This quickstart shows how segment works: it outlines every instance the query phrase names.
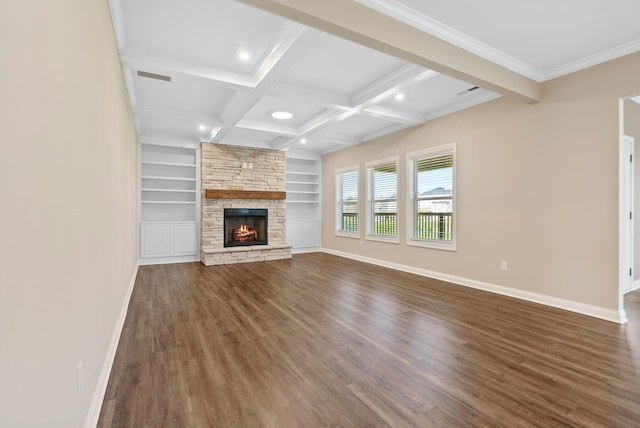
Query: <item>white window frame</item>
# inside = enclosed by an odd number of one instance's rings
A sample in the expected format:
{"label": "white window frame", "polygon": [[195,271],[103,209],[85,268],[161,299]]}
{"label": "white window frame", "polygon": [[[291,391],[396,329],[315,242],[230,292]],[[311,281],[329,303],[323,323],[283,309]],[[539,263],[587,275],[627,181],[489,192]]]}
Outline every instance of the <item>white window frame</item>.
{"label": "white window frame", "polygon": [[[366,204],[365,215],[366,219],[365,224],[366,240],[400,244],[400,222],[401,208],[399,191],[400,175],[399,155],[387,158],[365,163],[366,187]],[[373,205],[373,201],[369,199],[371,182],[370,177],[370,169],[382,165],[395,163],[396,167],[396,232],[395,236],[377,235],[371,233],[373,217],[372,215]]]}
{"label": "white window frame", "polygon": [[[456,183],[457,167],[456,142],[418,151],[412,152],[407,154],[407,183],[408,195],[406,209],[407,207],[407,245],[451,251],[456,251],[457,227],[457,205],[456,200],[457,196]],[[446,155],[453,154],[453,172],[452,176],[453,184],[452,188],[453,192],[452,199],[452,241],[447,241],[420,239],[413,237],[414,220],[415,212],[414,213],[416,191],[414,180],[414,161],[421,159]]]}
{"label": "white window frame", "polygon": [[[361,196],[361,174],[359,165],[352,165],[352,166],[336,169],[334,173],[335,181],[335,187],[334,210],[335,214],[334,219],[335,223],[334,227],[336,236],[351,238],[360,239],[362,227]],[[342,202],[341,198],[342,194],[342,183],[338,176],[352,172],[358,172],[358,197],[357,201],[358,215],[357,214],[358,222],[358,230],[355,232],[345,231],[337,227],[341,224],[338,216],[342,214],[337,205]]]}

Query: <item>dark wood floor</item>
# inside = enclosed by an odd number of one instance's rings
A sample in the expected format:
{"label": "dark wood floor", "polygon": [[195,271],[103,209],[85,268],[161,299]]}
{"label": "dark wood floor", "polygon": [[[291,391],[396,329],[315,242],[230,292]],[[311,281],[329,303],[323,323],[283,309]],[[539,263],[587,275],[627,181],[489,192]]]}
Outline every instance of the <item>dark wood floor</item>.
{"label": "dark wood floor", "polygon": [[640,293],[627,296],[631,322],[625,326],[320,253],[295,255],[293,260],[211,267],[196,263],[141,266],[103,405],[99,427],[403,427],[476,427],[640,426]]}

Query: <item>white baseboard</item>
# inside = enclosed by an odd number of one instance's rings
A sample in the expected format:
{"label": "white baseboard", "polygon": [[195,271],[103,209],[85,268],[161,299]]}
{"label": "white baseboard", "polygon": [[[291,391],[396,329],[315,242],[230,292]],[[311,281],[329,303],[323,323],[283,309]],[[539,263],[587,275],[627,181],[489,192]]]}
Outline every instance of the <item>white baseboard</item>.
{"label": "white baseboard", "polygon": [[627,320],[624,310],[619,311],[541,294],[512,288],[452,275],[423,269],[359,255],[323,248],[322,251],[326,253],[368,263],[444,281],[485,291],[566,310],[620,324],[624,324]]}
{"label": "white baseboard", "polygon": [[638,280],[633,281],[632,287],[632,291],[634,291],[640,289],[640,279],[636,279]]}
{"label": "white baseboard", "polygon": [[116,325],[114,329],[111,341],[97,384],[94,394],[84,425],[85,428],[94,428],[97,426],[109,379],[115,356],[127,313],[137,274],[139,265],[136,263],[125,297]]}
{"label": "white baseboard", "polygon": [[305,253],[318,252],[322,251],[321,247],[314,246],[312,247],[293,247],[292,250],[292,254],[301,254]]}
{"label": "white baseboard", "polygon": [[199,256],[175,256],[171,257],[166,257],[144,258],[139,258],[139,265],[145,265],[168,264],[177,263],[196,262],[200,262]]}

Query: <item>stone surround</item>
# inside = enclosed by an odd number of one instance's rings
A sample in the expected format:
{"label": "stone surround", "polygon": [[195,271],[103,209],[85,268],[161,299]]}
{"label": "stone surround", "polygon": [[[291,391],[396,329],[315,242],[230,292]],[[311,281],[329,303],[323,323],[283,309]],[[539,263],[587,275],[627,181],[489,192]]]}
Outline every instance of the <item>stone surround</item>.
{"label": "stone surround", "polygon": [[[242,147],[209,143],[201,143],[201,261],[205,266],[214,265],[272,260],[291,258],[291,246],[287,245],[286,236],[286,200],[252,199],[207,199],[205,195],[206,189],[265,191],[286,191],[286,160],[284,151]],[[228,248],[224,248],[224,208],[268,208],[268,237],[269,245],[262,245]]]}

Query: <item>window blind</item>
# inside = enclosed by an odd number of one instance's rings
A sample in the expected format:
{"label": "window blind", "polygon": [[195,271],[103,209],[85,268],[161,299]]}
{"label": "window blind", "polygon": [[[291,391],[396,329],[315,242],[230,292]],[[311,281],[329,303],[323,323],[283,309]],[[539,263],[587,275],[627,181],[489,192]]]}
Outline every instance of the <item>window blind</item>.
{"label": "window blind", "polygon": [[411,193],[412,197],[412,213],[411,238],[419,240],[442,241],[451,241],[453,237],[453,215],[454,205],[453,182],[454,156],[452,152],[447,154],[428,157],[415,158],[412,163],[412,172],[413,176]]}
{"label": "window blind", "polygon": [[357,170],[337,174],[337,207],[336,212],[337,214],[336,223],[338,231],[347,232],[358,232],[358,220],[359,206],[358,202],[359,182],[359,175]]}
{"label": "window blind", "polygon": [[368,232],[370,236],[393,237],[397,236],[397,199],[398,185],[397,162],[373,166],[368,169]]}

